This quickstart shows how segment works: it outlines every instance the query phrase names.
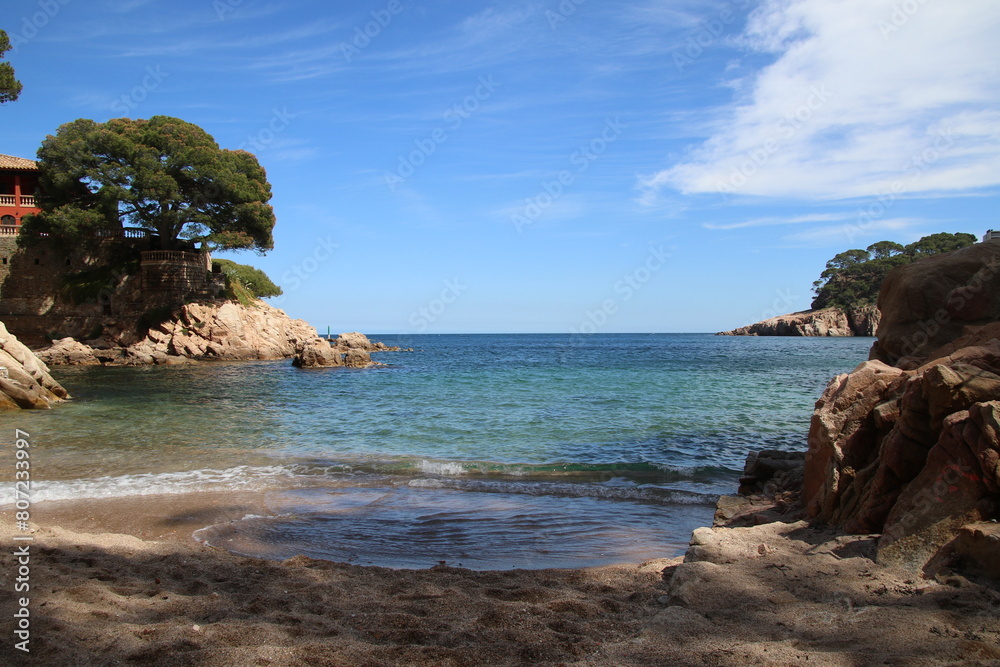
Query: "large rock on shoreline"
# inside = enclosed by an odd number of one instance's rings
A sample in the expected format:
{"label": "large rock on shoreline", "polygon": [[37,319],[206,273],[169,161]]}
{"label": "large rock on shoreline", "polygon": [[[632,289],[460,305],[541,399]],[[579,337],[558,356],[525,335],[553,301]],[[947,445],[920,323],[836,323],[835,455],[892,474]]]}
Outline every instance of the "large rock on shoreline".
{"label": "large rock on shoreline", "polygon": [[[811,423],[802,497],[811,516],[855,533],[882,533],[878,546],[879,560],[930,572],[966,557],[960,538],[968,526],[1000,519],[1000,322],[983,320],[1000,316],[1000,292],[991,288],[990,263],[1000,256],[1000,244],[980,244],[987,247],[971,248],[922,260],[893,271],[883,285],[878,304],[885,316],[872,352],[873,359],[834,379],[818,402]],[[992,543],[992,557],[1000,563],[1000,539]],[[932,334],[922,325],[930,321],[938,323]],[[920,320],[920,316],[930,314],[933,320]],[[958,312],[971,319],[959,320]]]}
{"label": "large rock on shoreline", "polygon": [[1000,241],[992,240],[953,252],[934,256],[894,269],[886,278],[880,291],[879,302],[882,317],[877,333],[878,340],[872,349],[871,357],[892,364],[912,367],[935,350],[964,335],[968,326],[982,326],[1000,320]]}
{"label": "large rock on shoreline", "polygon": [[0,321],[0,391],[0,411],[24,409],[47,409],[53,404],[69,397],[68,392],[49,375],[47,366],[13,335],[8,332],[4,324]]}
{"label": "large rock on shoreline", "polygon": [[730,331],[722,332],[716,335],[745,336],[809,336],[826,337],[873,336],[879,323],[879,310],[872,306],[868,306],[846,311],[836,308],[803,311],[779,316]]}
{"label": "large rock on shoreline", "polygon": [[247,306],[227,301],[220,302],[190,303],[172,312],[162,322],[154,324],[144,331],[138,333],[129,325],[107,329],[100,338],[82,343],[71,338],[54,341],[53,345],[37,352],[40,358],[51,364],[83,365],[98,363],[109,365],[142,365],[184,363],[194,360],[269,360],[289,358],[306,342],[320,339],[316,329],[304,321],[291,319],[281,310],[259,301]]}

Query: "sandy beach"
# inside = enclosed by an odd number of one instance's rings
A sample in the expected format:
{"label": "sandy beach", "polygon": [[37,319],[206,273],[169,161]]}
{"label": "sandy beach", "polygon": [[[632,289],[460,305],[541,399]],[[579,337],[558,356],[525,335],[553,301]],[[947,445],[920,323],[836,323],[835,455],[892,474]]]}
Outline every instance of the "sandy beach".
{"label": "sandy beach", "polygon": [[[418,571],[356,566],[296,557],[280,563],[247,558],[199,544],[190,536],[194,529],[261,510],[265,495],[259,494],[196,494],[82,502],[42,503],[35,507],[30,560],[31,656],[15,651],[9,631],[0,650],[3,664],[76,665],[609,665],[876,665],[1000,665],[1000,593],[985,582],[954,576],[934,581],[880,567],[871,560],[872,537],[844,535],[807,526],[793,509],[774,509],[763,503],[747,508],[726,527],[696,530],[686,563],[682,558],[581,570],[523,570],[482,572],[442,566]],[[12,591],[16,565],[8,555],[1,570],[4,590]],[[4,544],[13,544],[13,515],[2,513]],[[5,594],[0,614],[11,620],[16,600]]]}

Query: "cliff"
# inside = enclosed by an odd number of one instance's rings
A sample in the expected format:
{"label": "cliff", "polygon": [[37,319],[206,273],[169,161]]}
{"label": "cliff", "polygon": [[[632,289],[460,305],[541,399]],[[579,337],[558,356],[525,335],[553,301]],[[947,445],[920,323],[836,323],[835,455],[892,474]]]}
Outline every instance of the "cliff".
{"label": "cliff", "polygon": [[0,321],[0,411],[24,409],[47,409],[53,404],[69,397],[65,389],[50,376],[47,367],[24,345],[14,336],[8,332],[4,324]]}
{"label": "cliff", "polygon": [[988,570],[1000,577],[1000,535],[995,522],[1000,516],[1000,321],[1000,296],[993,267],[1000,258],[1000,243],[991,242],[895,268],[883,283],[878,304],[883,316],[870,359],[851,372],[833,379],[818,402],[811,422],[802,496],[811,516],[855,533],[880,533],[877,548],[879,561],[933,572],[955,564]]}
{"label": "cliff", "polygon": [[872,306],[864,306],[846,312],[838,308],[829,308],[818,310],[809,310],[779,316],[730,331],[722,332],[716,335],[748,336],[874,336],[880,318],[878,309]]}

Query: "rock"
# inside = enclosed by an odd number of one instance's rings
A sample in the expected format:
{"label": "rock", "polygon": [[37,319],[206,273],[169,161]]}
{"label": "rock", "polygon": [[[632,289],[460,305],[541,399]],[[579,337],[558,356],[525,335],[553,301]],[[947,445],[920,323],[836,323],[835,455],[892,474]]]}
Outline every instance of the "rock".
{"label": "rock", "polygon": [[758,452],[750,452],[747,457],[738,492],[741,495],[755,495],[759,494],[772,496],[784,491],[801,489],[806,452],[788,452],[776,450],[766,450]]}
{"label": "rock", "polygon": [[280,310],[260,301],[249,306],[228,302],[199,302],[187,304],[173,312],[165,321],[137,334],[132,322],[122,322],[115,326],[107,326],[101,338],[91,347],[67,338],[40,353],[53,364],[91,364],[96,362],[108,365],[147,365],[169,363],[179,363],[181,359],[244,360],[272,360],[292,357],[306,344],[320,339],[316,330],[302,320],[293,320]]}
{"label": "rock", "polygon": [[878,300],[882,318],[877,331],[878,340],[873,347],[870,357],[894,364],[906,357],[926,358],[930,351],[950,343],[964,334],[965,326],[996,323],[1000,315],[1000,242],[989,241],[953,252],[933,256],[893,269],[883,282]]}
{"label": "rock", "polygon": [[302,368],[333,367],[344,365],[343,355],[326,340],[319,338],[302,346],[293,359],[293,365]]}
{"label": "rock", "polygon": [[901,493],[885,521],[884,534],[878,545],[878,562],[907,566],[916,569],[927,567],[934,571],[937,561],[946,555],[945,547],[955,540],[964,525],[997,517],[1000,513],[1000,401],[972,404],[968,410],[955,412],[947,417],[941,427],[941,436],[927,455],[926,462],[919,473]]}
{"label": "rock", "polygon": [[0,411],[19,409],[48,409],[53,404],[69,397],[68,392],[49,375],[47,366],[14,336],[7,331],[5,325],[0,321],[0,397]]}
{"label": "rock", "polygon": [[392,351],[401,351],[400,346],[390,347],[380,342],[372,342],[363,334],[359,332],[350,332],[346,333],[341,333],[333,344],[342,352],[346,352],[350,349],[357,349],[369,352]]}
{"label": "rock", "polygon": [[344,363],[347,367],[354,368],[365,368],[373,365],[370,355],[367,351],[355,348],[349,348],[345,354]]}
{"label": "rock", "polygon": [[877,548],[878,561],[932,573],[956,557],[955,545],[964,525],[1000,519],[1000,322],[983,320],[1000,317],[1000,277],[1000,243],[992,242],[914,263],[893,271],[883,286],[879,303],[883,316],[871,360],[832,381],[817,404],[811,424],[802,496],[810,515],[854,533],[881,533]]}
{"label": "rock", "polygon": [[817,310],[808,310],[776,317],[730,331],[722,332],[717,335],[748,336],[811,336],[830,337],[853,336],[873,336],[879,320],[879,312],[874,306],[866,306],[847,312],[836,307]]}
{"label": "rock", "polygon": [[54,341],[50,347],[37,351],[36,355],[47,364],[52,365],[100,365],[100,361],[94,354],[94,348],[79,342],[72,338],[65,338]]}

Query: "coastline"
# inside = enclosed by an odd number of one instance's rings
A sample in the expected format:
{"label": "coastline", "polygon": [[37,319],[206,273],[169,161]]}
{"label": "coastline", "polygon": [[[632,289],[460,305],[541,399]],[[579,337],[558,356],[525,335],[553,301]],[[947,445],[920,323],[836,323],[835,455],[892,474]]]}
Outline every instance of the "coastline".
{"label": "coastline", "polygon": [[[996,664],[1000,657],[1000,594],[959,577],[926,582],[914,574],[882,567],[870,560],[872,536],[852,536],[807,526],[794,508],[757,501],[751,504],[720,503],[729,526],[697,529],[686,557],[578,570],[475,571],[441,566],[423,570],[389,570],[295,557],[279,563],[243,557],[194,542],[193,529],[266,509],[263,493],[205,493],[180,496],[38,503],[35,507],[31,565],[32,660],[58,664],[73,656],[74,664],[99,665],[130,661],[156,665],[302,664],[469,665],[567,664],[572,665],[709,664],[822,664]],[[8,545],[13,529],[12,509],[0,510],[0,525]],[[12,640],[0,645],[0,655],[13,665]],[[10,619],[15,601],[4,599],[0,611]]]}

